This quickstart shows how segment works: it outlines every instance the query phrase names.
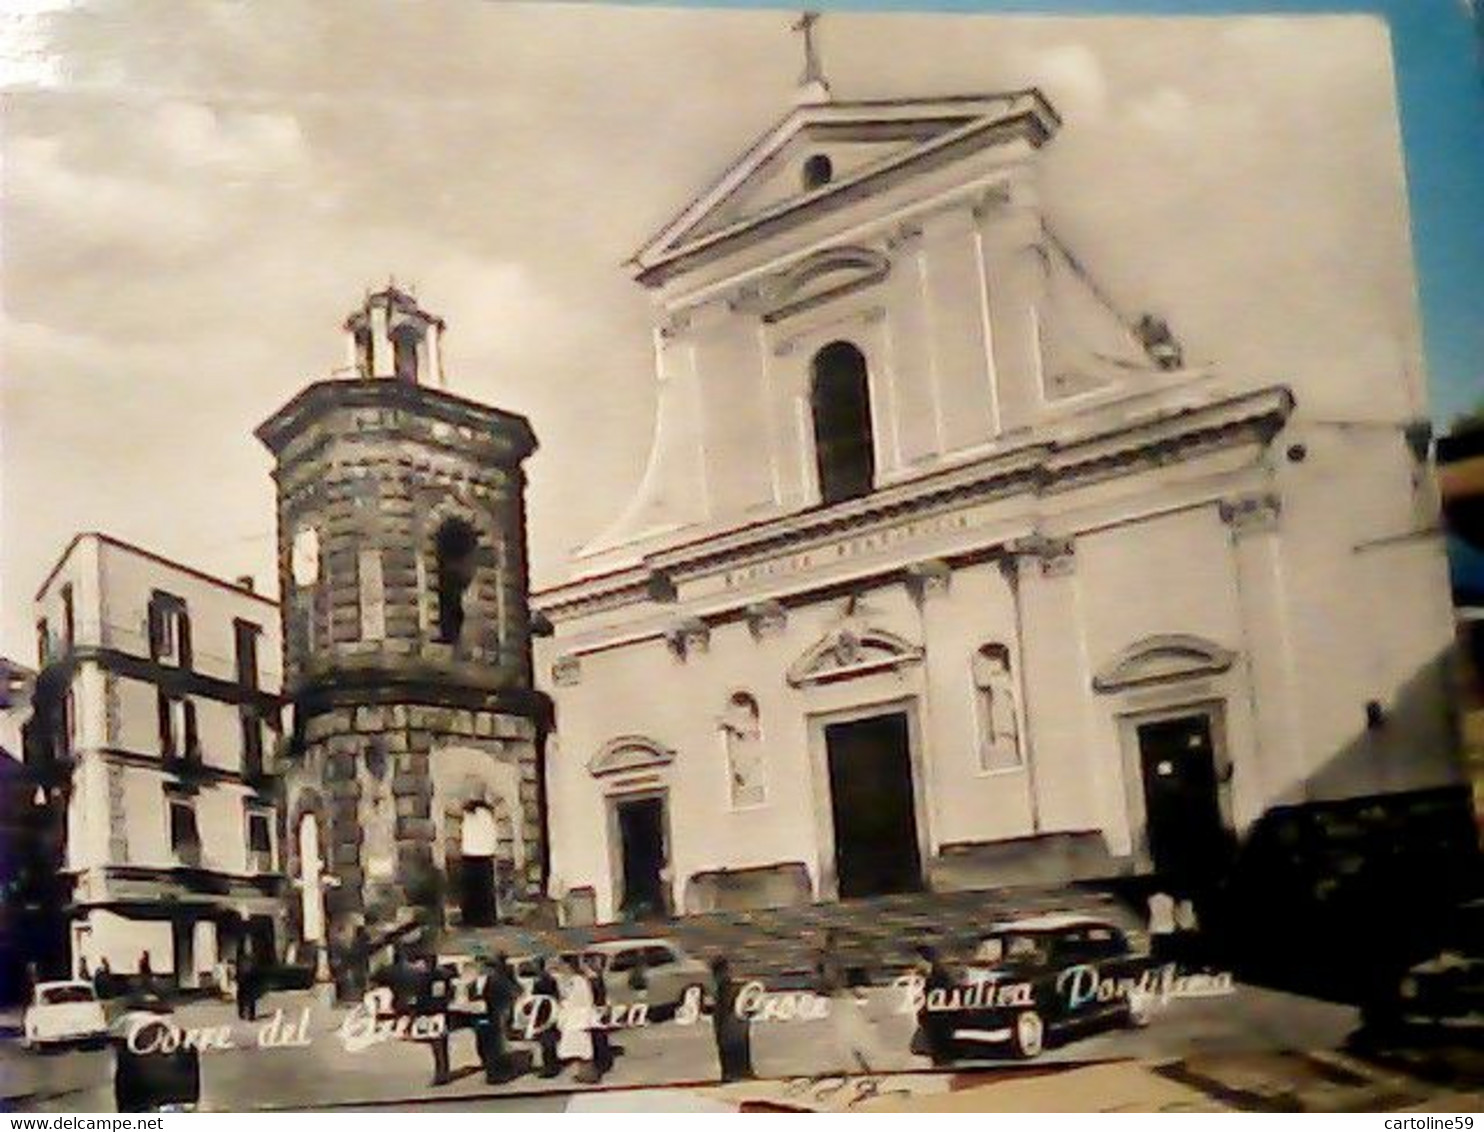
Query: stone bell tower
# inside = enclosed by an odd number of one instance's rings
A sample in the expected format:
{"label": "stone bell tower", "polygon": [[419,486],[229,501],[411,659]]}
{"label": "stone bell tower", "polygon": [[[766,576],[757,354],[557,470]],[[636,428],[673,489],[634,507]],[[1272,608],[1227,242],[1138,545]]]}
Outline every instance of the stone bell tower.
{"label": "stone bell tower", "polygon": [[285,694],[294,708],[293,738],[286,777],[287,861],[298,895],[290,910],[301,940],[312,945],[342,944],[362,925],[375,937],[415,919],[432,924],[485,925],[529,916],[545,885],[546,842],[540,752],[550,716],[547,698],[532,689],[523,462],[537,444],[526,419],[453,395],[442,388],[441,321],[392,285],[367,297],[345,322],[351,366],[302,390],[255,431],[276,459],[278,549],[285,648]]}

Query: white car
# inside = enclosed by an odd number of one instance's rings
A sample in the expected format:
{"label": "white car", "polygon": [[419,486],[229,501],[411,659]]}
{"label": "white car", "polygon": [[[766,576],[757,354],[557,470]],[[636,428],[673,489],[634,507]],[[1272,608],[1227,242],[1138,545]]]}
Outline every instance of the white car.
{"label": "white car", "polygon": [[711,975],[706,963],[686,953],[677,943],[665,938],[615,940],[591,944],[585,954],[600,956],[609,1002],[625,1004],[643,1002],[662,1017],[673,1012],[692,987],[704,996],[711,986]]}
{"label": "white car", "polygon": [[34,1049],[70,1043],[101,1042],[108,1038],[108,1026],[102,1006],[92,985],[79,979],[38,983],[35,987],[31,1002],[23,1016],[23,1046]]}

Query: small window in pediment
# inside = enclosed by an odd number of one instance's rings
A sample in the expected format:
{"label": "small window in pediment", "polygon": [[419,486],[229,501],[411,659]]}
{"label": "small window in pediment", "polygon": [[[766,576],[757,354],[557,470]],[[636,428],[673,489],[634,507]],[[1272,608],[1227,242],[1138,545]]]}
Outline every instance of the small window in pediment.
{"label": "small window in pediment", "polygon": [[828,155],[821,153],[812,155],[803,164],[803,186],[806,191],[812,191],[829,183],[833,177],[833,163]]}

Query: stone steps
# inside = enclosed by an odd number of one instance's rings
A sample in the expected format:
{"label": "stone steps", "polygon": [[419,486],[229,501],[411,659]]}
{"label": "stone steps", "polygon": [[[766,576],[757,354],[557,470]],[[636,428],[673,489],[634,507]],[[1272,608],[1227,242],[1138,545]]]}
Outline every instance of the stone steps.
{"label": "stone steps", "polygon": [[1128,927],[1141,927],[1139,917],[1104,892],[1059,886],[1044,888],[1006,888],[940,893],[917,893],[768,909],[716,912],[677,918],[565,928],[525,928],[513,925],[479,929],[456,929],[445,933],[438,945],[440,952],[520,955],[574,950],[602,940],[659,936],[677,941],[686,951],[703,959],[725,953],[735,973],[783,986],[808,981],[825,930],[834,929],[838,937],[838,960],[859,978],[880,981],[910,964],[917,944],[932,944],[949,957],[965,954],[992,923],[1053,911],[1082,912],[1104,916]]}

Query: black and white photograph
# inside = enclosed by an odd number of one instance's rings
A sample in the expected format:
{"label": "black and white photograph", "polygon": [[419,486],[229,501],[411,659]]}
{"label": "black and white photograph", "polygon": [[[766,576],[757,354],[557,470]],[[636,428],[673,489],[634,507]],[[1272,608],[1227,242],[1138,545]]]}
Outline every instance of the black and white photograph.
{"label": "black and white photograph", "polygon": [[1135,1062],[1216,1105],[1298,1106],[1250,1065],[1294,1064],[1329,1087],[1383,1072],[1395,1096],[1484,1091],[1484,367],[1459,367],[1426,338],[1392,30],[1375,13],[1076,16],[384,0],[81,0],[18,16],[4,108],[0,748],[0,1108],[31,1111],[495,1110],[677,1086],[719,1108],[788,1108],[787,1090],[904,1078],[916,1092]]}

